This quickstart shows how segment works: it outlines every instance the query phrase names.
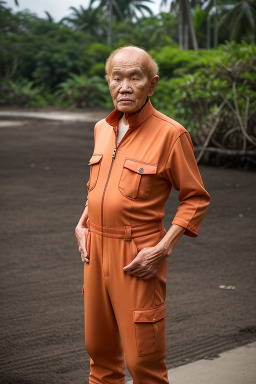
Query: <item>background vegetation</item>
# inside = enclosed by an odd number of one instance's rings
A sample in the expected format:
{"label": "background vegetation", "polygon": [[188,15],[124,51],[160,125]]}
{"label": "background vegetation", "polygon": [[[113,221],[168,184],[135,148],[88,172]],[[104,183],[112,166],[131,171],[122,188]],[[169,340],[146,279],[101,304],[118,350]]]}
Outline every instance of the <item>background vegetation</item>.
{"label": "background vegetation", "polygon": [[152,100],[155,107],[182,123],[191,133],[198,148],[198,161],[202,158],[210,162],[232,155],[232,162],[237,161],[246,166],[250,163],[255,163],[256,137],[255,127],[256,119],[256,1],[247,1],[217,0],[203,1],[199,0],[175,1],[169,2],[170,11],[153,15],[150,8],[151,0],[137,1],[100,1],[92,0],[88,8],[71,8],[69,15],[57,23],[48,12],[43,20],[28,11],[15,13],[7,7],[5,1],[0,1],[0,105],[14,105],[22,107],[104,107],[112,110],[112,103],[104,76],[104,63],[109,54],[114,48],[128,44],[141,46],[148,50],[158,63],[161,79]]}

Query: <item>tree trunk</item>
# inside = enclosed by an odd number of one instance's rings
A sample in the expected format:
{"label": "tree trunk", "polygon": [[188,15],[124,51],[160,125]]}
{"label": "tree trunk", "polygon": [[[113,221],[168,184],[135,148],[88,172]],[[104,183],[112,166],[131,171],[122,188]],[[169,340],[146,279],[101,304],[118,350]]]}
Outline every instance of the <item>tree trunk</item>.
{"label": "tree trunk", "polygon": [[112,46],[112,21],[113,9],[113,5],[112,0],[108,0],[108,8],[109,18],[108,31],[108,35],[107,39],[108,45]]}
{"label": "tree trunk", "polygon": [[[189,0],[181,0],[179,1],[180,13],[180,22],[179,29],[182,33],[182,35],[179,40],[180,45],[179,43],[181,49],[181,45],[182,46],[184,50],[189,48],[189,36],[191,39],[192,45],[194,50],[198,50],[198,45],[196,37],[192,18],[190,8],[188,1]],[[181,43],[182,40],[182,45]]]}
{"label": "tree trunk", "polygon": [[198,45],[195,33],[192,17],[190,7],[188,0],[184,0],[184,8],[186,16],[186,20],[187,19],[190,32],[190,35],[192,43],[193,49],[197,51],[198,49]]}
{"label": "tree trunk", "polygon": [[208,14],[207,19],[207,35],[206,37],[207,49],[210,49],[211,43],[210,27],[210,22],[211,18],[210,14]]}
{"label": "tree trunk", "polygon": [[189,27],[187,23],[184,26],[184,49],[187,50],[189,49]]}
{"label": "tree trunk", "polygon": [[181,11],[180,10],[179,17],[179,49],[183,50],[184,49],[183,40],[183,16]]}
{"label": "tree trunk", "polygon": [[214,6],[215,10],[214,19],[214,48],[217,49],[218,43],[218,33],[217,16],[217,7],[216,0],[214,0]]}

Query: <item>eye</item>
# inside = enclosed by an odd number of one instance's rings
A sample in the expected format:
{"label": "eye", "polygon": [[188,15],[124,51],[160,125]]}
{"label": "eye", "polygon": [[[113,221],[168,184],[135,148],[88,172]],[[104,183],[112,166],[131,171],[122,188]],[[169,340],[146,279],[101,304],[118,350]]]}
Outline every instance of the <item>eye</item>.
{"label": "eye", "polygon": [[120,81],[120,77],[115,76],[114,79],[116,81]]}
{"label": "eye", "polygon": [[136,77],[133,77],[132,80],[135,81],[140,80]]}

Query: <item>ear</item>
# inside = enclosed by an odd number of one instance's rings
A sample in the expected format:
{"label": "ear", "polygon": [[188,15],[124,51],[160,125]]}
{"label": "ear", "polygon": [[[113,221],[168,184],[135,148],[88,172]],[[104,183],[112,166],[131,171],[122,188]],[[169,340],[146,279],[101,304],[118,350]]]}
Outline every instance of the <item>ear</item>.
{"label": "ear", "polygon": [[151,80],[150,84],[150,88],[149,91],[148,96],[152,96],[154,92],[159,80],[159,76],[157,75],[155,75]]}
{"label": "ear", "polygon": [[106,73],[105,78],[106,82],[107,81],[109,87],[109,81],[110,79],[108,75]]}

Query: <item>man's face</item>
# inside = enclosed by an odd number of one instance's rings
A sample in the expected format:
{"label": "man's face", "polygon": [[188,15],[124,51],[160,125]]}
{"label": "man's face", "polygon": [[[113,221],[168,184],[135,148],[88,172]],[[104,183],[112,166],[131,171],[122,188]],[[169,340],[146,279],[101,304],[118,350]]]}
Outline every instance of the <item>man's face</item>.
{"label": "man's face", "polygon": [[159,79],[157,75],[153,79],[149,80],[146,70],[145,61],[146,59],[144,54],[132,49],[126,50],[122,50],[116,54],[112,60],[108,82],[110,91],[115,108],[124,113],[133,113],[141,109],[145,103],[148,96],[152,95]]}

